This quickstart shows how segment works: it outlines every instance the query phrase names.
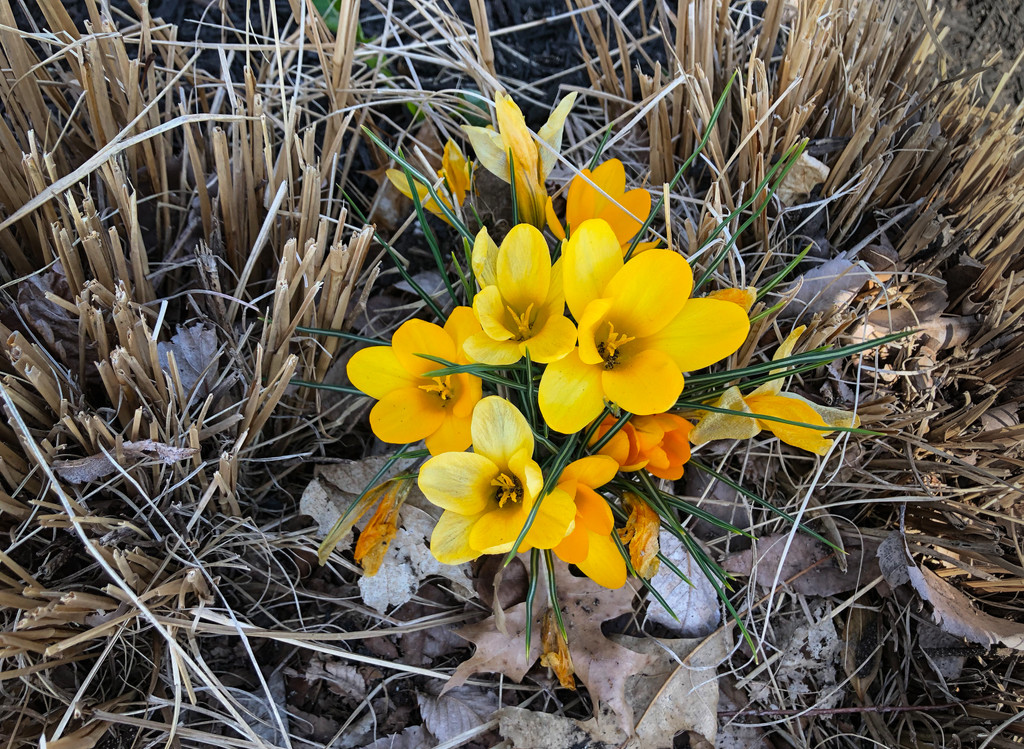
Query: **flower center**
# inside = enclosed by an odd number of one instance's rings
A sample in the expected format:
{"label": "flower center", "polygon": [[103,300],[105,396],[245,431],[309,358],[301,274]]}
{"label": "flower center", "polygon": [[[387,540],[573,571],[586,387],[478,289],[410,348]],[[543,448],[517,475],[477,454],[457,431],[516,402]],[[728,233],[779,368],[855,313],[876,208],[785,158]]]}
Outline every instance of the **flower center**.
{"label": "flower center", "polygon": [[419,385],[419,388],[427,392],[436,393],[444,406],[449,401],[454,398],[454,389],[451,379],[453,375],[446,375],[444,376],[431,378],[431,384]]}
{"label": "flower center", "polygon": [[597,349],[599,353],[604,361],[604,368],[609,370],[614,368],[618,361],[620,353],[619,348],[625,344],[635,339],[634,337],[623,334],[617,334],[612,323],[608,322],[609,331],[605,341],[597,343]]}
{"label": "flower center", "polygon": [[499,507],[503,507],[508,500],[517,503],[521,501],[523,497],[523,487],[518,477],[511,477],[502,472],[499,476],[492,480],[491,485],[497,487],[495,496],[498,501]]}
{"label": "flower center", "polygon": [[517,341],[521,342],[529,338],[532,334],[530,318],[535,304],[531,303],[522,315],[517,315],[515,311],[508,305],[506,308],[517,330]]}

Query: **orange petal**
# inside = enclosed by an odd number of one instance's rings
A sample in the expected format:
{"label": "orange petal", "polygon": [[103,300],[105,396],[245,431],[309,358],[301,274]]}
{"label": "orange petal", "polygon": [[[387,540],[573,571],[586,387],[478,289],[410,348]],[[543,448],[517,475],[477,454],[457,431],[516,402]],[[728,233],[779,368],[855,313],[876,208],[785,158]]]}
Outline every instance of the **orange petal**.
{"label": "orange petal", "polygon": [[618,470],[619,466],[613,458],[603,455],[594,455],[584,457],[572,462],[566,466],[558,480],[558,485],[571,481],[576,481],[592,489],[599,488],[613,479]]}
{"label": "orange petal", "polygon": [[582,484],[578,484],[575,500],[577,509],[577,522],[593,532],[603,535],[611,532],[614,524],[613,515],[607,501],[592,489]]}
{"label": "orange petal", "polygon": [[403,388],[389,393],[374,406],[370,413],[370,423],[373,433],[384,442],[395,444],[415,442],[425,438],[437,430],[444,418],[444,410],[436,393],[429,393],[419,388]]}
{"label": "orange petal", "polygon": [[481,330],[479,323],[472,308],[465,306],[460,306],[452,310],[443,328],[455,344],[457,361],[464,364],[463,344],[469,336]]}
{"label": "orange petal", "polygon": [[581,571],[597,584],[610,589],[619,589],[625,584],[627,573],[625,562],[617,545],[610,535],[602,535],[591,533],[589,537],[589,550],[587,559],[577,565]]}
{"label": "orange petal", "polygon": [[431,455],[436,456],[448,452],[462,452],[471,446],[470,416],[457,417],[453,414],[451,409],[446,409],[441,423],[435,431],[425,439],[425,444]]}

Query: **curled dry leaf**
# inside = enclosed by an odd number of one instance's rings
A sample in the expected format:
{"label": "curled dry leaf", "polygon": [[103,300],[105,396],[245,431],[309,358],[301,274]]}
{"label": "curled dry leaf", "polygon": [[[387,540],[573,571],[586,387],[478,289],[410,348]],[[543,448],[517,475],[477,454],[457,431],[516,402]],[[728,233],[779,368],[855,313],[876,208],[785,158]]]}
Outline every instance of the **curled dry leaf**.
{"label": "curled dry leaf", "polygon": [[806,317],[848,304],[871,278],[870,273],[843,255],[839,255],[813,268],[805,273],[794,282],[797,286],[789,285],[779,293],[785,297],[795,291],[794,300],[779,313],[781,318]]}
{"label": "curled dry leaf", "polygon": [[[53,461],[52,466],[55,472],[62,478],[72,484],[88,483],[118,472],[118,466],[114,461],[114,455],[112,450],[110,454],[101,453],[79,459]],[[125,457],[138,461],[153,457],[166,466],[189,458],[197,452],[196,448],[173,446],[147,439],[138,441],[127,441],[122,443],[122,450]]]}
{"label": "curled dry leaf", "polygon": [[879,547],[878,552],[882,571],[891,586],[909,583],[921,598],[932,605],[932,619],[947,633],[989,647],[998,644],[1017,650],[1024,651],[1024,624],[999,618],[978,610],[967,596],[928,568],[914,562],[899,531],[893,531]]}
{"label": "curled dry leaf", "polygon": [[775,194],[784,205],[789,206],[798,204],[806,200],[815,186],[825,182],[829,175],[830,169],[825,163],[805,152],[799,156],[778,188]]}
{"label": "curled dry leaf", "polygon": [[217,365],[219,358],[219,347],[215,329],[202,323],[197,323],[188,327],[179,326],[170,343],[160,342],[157,346],[161,367],[170,372],[170,355],[173,355],[182,386],[186,394],[194,392],[201,401],[211,392],[213,382],[216,378]]}
{"label": "curled dry leaf", "polygon": [[417,700],[424,725],[439,742],[446,742],[461,734],[483,725],[490,720],[499,706],[497,693],[479,688],[464,685],[447,691],[444,695],[435,696],[418,693]]}
{"label": "curled dry leaf", "polygon": [[[555,579],[572,660],[576,674],[586,687],[595,703],[607,707],[615,716],[622,730],[631,735],[633,728],[633,709],[624,691],[630,675],[643,672],[651,661],[650,657],[621,646],[606,637],[601,630],[601,622],[632,611],[633,590],[628,587],[612,590],[601,587],[584,577],[573,577],[566,566],[557,565]],[[538,598],[534,603],[530,651],[527,655],[525,643],[527,603],[518,604],[505,612],[505,634],[498,631],[493,617],[457,630],[458,634],[477,645],[474,655],[458,667],[446,687],[446,691],[462,684],[473,674],[481,672],[500,672],[519,683],[540,656],[543,611]]]}
{"label": "curled dry leaf", "polygon": [[632,711],[637,717],[634,732],[625,731],[617,715],[605,705],[600,707],[593,718],[583,721],[515,708],[505,708],[499,712],[499,733],[517,749],[584,746],[588,749],[669,749],[674,746],[674,736],[691,731],[691,745],[714,744],[718,729],[719,680],[716,667],[727,658],[730,647],[727,630],[721,629],[708,638],[686,639],[639,638],[613,635],[615,641],[629,650],[647,656],[646,668],[629,675],[626,693]]}

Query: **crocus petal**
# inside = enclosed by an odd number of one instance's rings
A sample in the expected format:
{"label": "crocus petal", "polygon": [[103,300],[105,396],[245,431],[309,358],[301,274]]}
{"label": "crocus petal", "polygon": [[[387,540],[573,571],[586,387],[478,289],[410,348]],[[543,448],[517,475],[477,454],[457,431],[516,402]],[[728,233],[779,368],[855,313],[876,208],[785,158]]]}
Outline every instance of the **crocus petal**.
{"label": "crocus petal", "polygon": [[503,397],[491,396],[481,400],[474,409],[471,427],[474,449],[477,454],[485,456],[500,468],[508,467],[511,457],[522,449],[532,456],[534,445],[533,433],[526,419],[519,410]]}
{"label": "crocus petal", "polygon": [[464,345],[464,352],[471,361],[493,365],[508,365],[519,361],[523,355],[520,343],[513,340],[495,341],[485,331],[474,335],[467,339]]}
{"label": "crocus petal", "polygon": [[451,338],[440,326],[417,319],[404,322],[392,336],[392,347],[401,365],[409,372],[417,375],[441,368],[440,364],[422,357],[417,354],[428,354],[454,362],[457,357],[455,346]]}
{"label": "crocus petal", "polygon": [[[662,350],[672,358],[679,369],[685,372],[698,370],[720,361],[738,350],[746,338],[750,325],[746,313],[736,304],[720,300],[700,298],[688,300],[682,310],[662,329],[642,342],[643,347]],[[640,257],[657,251],[652,250]]]}
{"label": "crocus petal", "polygon": [[507,183],[511,181],[508,159],[508,153],[501,137],[492,127],[480,127],[467,125],[462,127],[469,139],[478,160],[481,165],[497,177]]}
{"label": "crocus petal", "polygon": [[597,347],[597,335],[602,325],[606,320],[613,303],[612,299],[595,299],[586,306],[582,313],[578,318],[579,322],[578,336],[579,344],[579,354],[581,361],[593,365],[603,364],[603,359]]}
{"label": "crocus petal", "polygon": [[[774,362],[791,356],[796,343],[807,326],[801,325],[791,331],[778,348],[772,358]],[[760,386],[748,397],[764,395],[780,395],[786,378],[780,376]],[[772,370],[771,374],[780,374],[785,371],[785,367]]]}
{"label": "crocus petal", "polygon": [[576,506],[571,497],[563,491],[555,487],[543,500],[532,525],[524,540],[528,546],[543,549],[550,549],[557,545],[566,535],[575,517],[576,511]]}
{"label": "crocus petal", "polygon": [[714,291],[708,294],[707,298],[712,299],[717,299],[734,303],[742,307],[747,314],[757,299],[757,289],[754,287],[743,287],[741,288],[727,288]]}
{"label": "crocus petal", "polygon": [[663,352],[655,350],[640,351],[620,362],[612,369],[602,371],[601,376],[603,389],[606,397],[628,412],[642,415],[659,413],[672,408],[683,389],[684,379],[675,363]]}
{"label": "crocus petal", "polygon": [[[761,431],[761,426],[755,418],[738,414],[725,414],[707,411],[702,414],[699,422],[690,433],[689,438],[693,444],[698,445],[711,441],[723,439],[751,439]],[[713,405],[718,408],[745,413],[751,413],[738,387],[732,386]]]}
{"label": "crocus petal", "polygon": [[560,153],[565,121],[575,101],[577,93],[573,92],[564,97],[550,114],[548,119],[538,132],[540,139],[549,146],[551,150],[542,146],[538,149],[540,154],[540,179],[546,179],[557,160],[558,153]]}
{"label": "crocus petal", "polygon": [[562,315],[548,317],[541,328],[535,331],[533,336],[522,345],[529,350],[532,361],[540,363],[548,363],[556,361],[562,358],[572,351],[576,343],[576,329],[570,320]]}
{"label": "crocus petal", "polygon": [[540,230],[528,224],[518,224],[511,229],[499,248],[496,268],[498,288],[505,303],[518,313],[523,315],[532,304],[534,313],[544,303],[549,289],[551,270],[551,260],[550,251]]}
{"label": "crocus petal", "polygon": [[374,346],[357,351],[351,358],[346,368],[347,375],[354,386],[371,397],[379,400],[395,389],[415,387],[423,383],[420,379],[407,371],[401,364],[390,346]]}
{"label": "crocus petal", "polygon": [[652,250],[628,261],[610,280],[604,292],[605,296],[614,300],[608,315],[616,324],[616,329],[633,337],[647,337],[660,330],[687,305],[692,286],[692,272],[689,265],[681,255],[669,250]]}
{"label": "crocus petal", "polygon": [[589,540],[590,532],[580,524],[576,524],[571,532],[562,539],[553,549],[554,553],[564,562],[568,564],[579,564],[586,559],[589,549]]}
{"label": "crocus petal", "polygon": [[517,178],[521,177],[536,180],[535,175],[539,174],[539,168],[537,147],[520,109],[508,95],[502,92],[497,92],[495,98],[495,109],[497,125],[505,149],[511,152],[517,174]]}
{"label": "crocus petal", "polygon": [[610,280],[623,266],[621,247],[608,223],[599,219],[591,219],[573,229],[570,238],[564,245],[563,258],[565,265],[563,269],[563,284],[567,303],[575,318],[579,321],[588,303],[605,296],[604,291]]}
{"label": "crocus petal", "polygon": [[382,441],[394,444],[401,444],[419,441],[431,434],[440,426],[444,416],[444,410],[441,402],[436,394],[414,387],[394,390],[382,398],[370,411],[370,423],[373,433]]}
{"label": "crocus petal", "polygon": [[603,409],[604,403],[601,381],[601,368],[583,363],[579,358],[578,350],[574,350],[561,359],[547,365],[542,375],[538,391],[538,399],[541,413],[546,423],[554,430],[566,434],[577,432],[597,417]]}
{"label": "crocus petal", "polygon": [[451,409],[446,409],[441,423],[437,429],[425,439],[425,444],[431,455],[437,456],[447,452],[459,453],[467,449],[471,444],[470,419],[469,414],[462,417],[456,416]]}
{"label": "crocus petal", "polygon": [[462,351],[465,340],[472,335],[482,330],[472,308],[465,306],[460,306],[452,310],[443,328],[455,344],[456,354],[456,360],[464,363],[465,357]]}
{"label": "crocus petal", "polygon": [[593,532],[606,535],[612,531],[614,523],[613,515],[607,501],[592,489],[582,484],[578,484],[575,497],[577,522]]}
{"label": "crocus petal", "polygon": [[616,543],[609,535],[601,535],[592,533],[589,538],[589,549],[587,559],[577,565],[581,571],[597,584],[610,589],[617,589],[622,587],[626,580],[627,572],[625,562]]}
{"label": "crocus petal", "polygon": [[507,328],[507,311],[498,287],[492,285],[484,288],[474,296],[473,309],[483,331],[490,338],[497,341],[511,340],[515,335]]}
{"label": "crocus petal", "polygon": [[[522,529],[528,514],[517,506],[507,505],[506,507],[494,509],[481,515],[470,532],[468,542],[474,548],[485,554],[496,554],[505,553],[511,550],[515,541]],[[520,550],[528,548],[524,542]]]}
{"label": "crocus petal", "polygon": [[563,469],[562,473],[558,480],[558,486],[568,481],[576,481],[581,484],[592,489],[599,488],[613,479],[619,468],[618,464],[613,458],[603,455],[592,455],[573,461]]}
{"label": "crocus petal", "polygon": [[455,398],[454,403],[448,404],[446,408],[456,417],[469,419],[476,404],[482,398],[482,383],[479,377],[465,373],[452,375],[451,380],[453,393]]}
{"label": "crocus petal", "polygon": [[499,248],[490,237],[485,226],[476,235],[472,252],[471,263],[477,283],[481,289],[497,284],[497,278],[496,265]]}
{"label": "crocus petal", "polygon": [[445,145],[442,160],[442,172],[450,191],[460,205],[464,203],[466,194],[470,186],[470,165],[457,143],[449,139]]}
{"label": "crocus petal", "polygon": [[525,496],[532,499],[539,495],[543,487],[544,481],[543,474],[539,466],[532,456],[532,446],[519,450],[510,457],[508,463],[508,468],[511,473],[518,477],[525,489]]}
{"label": "crocus petal", "polygon": [[[578,175],[574,177],[569,186],[566,201],[566,221],[570,234],[586,220],[598,217],[596,202],[599,193],[589,181],[596,181],[594,173],[588,169],[582,169]],[[623,171],[623,185],[625,177]]]}
{"label": "crocus petal", "polygon": [[558,218],[553,206],[553,197],[548,197],[545,207],[545,214],[548,226],[555,237],[560,240],[564,240],[566,236],[565,230]]}
{"label": "crocus petal", "polygon": [[448,452],[429,459],[421,468],[418,477],[418,486],[428,500],[442,509],[465,515],[477,515],[494,505],[494,487],[491,482],[499,475],[498,467],[485,457],[475,453],[461,452]]}
{"label": "crocus petal", "polygon": [[457,565],[477,558],[482,554],[470,546],[468,541],[471,529],[478,520],[478,516],[468,516],[449,511],[445,511],[434,527],[431,537],[430,546],[431,552],[436,559],[444,564]]}
{"label": "crocus petal", "polygon": [[602,212],[602,217],[609,223],[621,245],[627,244],[636,234],[651,212],[651,195],[645,190],[637,188],[621,195],[614,204],[608,205]]}
{"label": "crocus petal", "polygon": [[[753,413],[766,415],[801,423],[823,427],[827,426],[819,414],[808,404],[797,398],[788,397],[784,395],[747,397],[747,404]],[[824,431],[774,421],[758,419],[761,427],[769,430],[784,443],[821,455],[827,453],[832,444],[832,440],[825,437]]]}

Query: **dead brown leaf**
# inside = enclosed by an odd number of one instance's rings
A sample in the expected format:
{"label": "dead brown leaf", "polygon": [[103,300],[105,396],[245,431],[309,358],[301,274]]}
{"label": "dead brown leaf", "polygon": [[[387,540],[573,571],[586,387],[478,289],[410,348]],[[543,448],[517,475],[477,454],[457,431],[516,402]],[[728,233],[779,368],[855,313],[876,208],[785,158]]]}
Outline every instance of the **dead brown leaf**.
{"label": "dead brown leaf", "polygon": [[[52,464],[54,471],[62,478],[72,484],[88,483],[113,474],[119,470],[112,453],[100,453],[79,459],[55,460]],[[187,459],[198,451],[194,448],[173,446],[147,439],[138,441],[126,441],[121,445],[124,457],[136,460],[154,458],[167,465]]]}
{"label": "dead brown leaf", "polygon": [[893,531],[878,548],[882,571],[891,586],[909,583],[920,597],[932,605],[932,619],[947,633],[989,647],[1000,643],[1015,650],[1024,650],[1024,627],[1020,623],[999,618],[978,610],[967,596],[928,568],[914,562],[899,531]]}
{"label": "dead brown leaf", "polygon": [[837,564],[834,553],[812,537],[797,532],[783,557],[790,534],[769,535],[758,539],[754,548],[731,554],[722,561],[723,569],[732,574],[746,577],[754,575],[757,585],[769,590],[778,578],[779,584],[788,581],[788,587],[803,595],[829,596],[852,590],[878,576],[878,562],[875,554],[876,544],[870,539],[844,539],[847,553],[845,573]]}
{"label": "dead brown leaf", "polygon": [[219,346],[215,329],[202,323],[197,323],[188,327],[179,327],[169,343],[161,342],[157,344],[160,365],[166,370],[170,370],[170,358],[172,354],[186,395],[193,392],[200,401],[209,394],[216,379],[216,374],[219,357]]}
{"label": "dead brown leaf", "polygon": [[684,639],[641,638],[613,635],[615,641],[629,650],[645,656],[648,660],[644,670],[629,674],[626,694],[632,711],[638,716],[634,732],[625,731],[617,714],[606,705],[601,706],[592,719],[582,721],[514,708],[501,710],[499,731],[516,749],[585,746],[589,749],[616,747],[620,749],[669,749],[674,746],[674,737],[690,731],[691,746],[714,744],[718,728],[719,682],[716,667],[727,658],[729,649],[728,631],[721,629],[708,638]]}
{"label": "dead brown leaf", "polygon": [[[628,587],[610,591],[583,577],[574,578],[565,566],[557,565],[556,584],[569,644],[569,649],[576,672],[597,705],[607,706],[617,717],[619,724],[628,735],[633,731],[633,710],[625,694],[626,683],[630,676],[644,671],[652,659],[609,640],[601,631],[601,623],[633,610],[634,591]],[[458,630],[458,634],[478,646],[474,655],[457,668],[445,690],[462,685],[470,675],[480,672],[500,672],[519,683],[540,656],[542,611],[535,601],[530,649],[527,656],[525,644],[527,610],[525,602],[505,611],[505,633],[499,632],[494,617]]]}

